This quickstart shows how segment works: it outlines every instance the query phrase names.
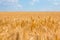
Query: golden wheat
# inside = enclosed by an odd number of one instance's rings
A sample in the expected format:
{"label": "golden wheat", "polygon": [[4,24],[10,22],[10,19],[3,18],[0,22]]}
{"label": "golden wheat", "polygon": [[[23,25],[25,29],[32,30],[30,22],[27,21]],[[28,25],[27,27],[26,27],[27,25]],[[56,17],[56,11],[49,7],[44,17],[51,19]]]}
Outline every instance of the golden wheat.
{"label": "golden wheat", "polygon": [[[45,16],[41,18],[41,16],[36,16],[36,18],[29,16],[31,17],[25,18],[13,17],[14,16],[8,17],[9,16],[1,18],[0,19],[0,40],[60,40],[60,26],[59,21],[58,21],[60,19],[56,18],[50,16]],[[55,20],[57,19],[58,19],[58,20]]]}

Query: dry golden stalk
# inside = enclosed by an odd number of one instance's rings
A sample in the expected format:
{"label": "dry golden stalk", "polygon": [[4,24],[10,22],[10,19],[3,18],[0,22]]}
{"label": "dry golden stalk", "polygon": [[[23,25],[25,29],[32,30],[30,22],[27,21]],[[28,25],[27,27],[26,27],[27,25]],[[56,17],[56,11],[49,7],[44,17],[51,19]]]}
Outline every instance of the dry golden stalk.
{"label": "dry golden stalk", "polygon": [[[0,40],[60,40],[60,24],[58,22],[59,19],[57,18],[58,20],[55,19],[54,17],[51,16],[43,16],[43,17],[39,16],[38,17],[35,16],[35,17],[33,16],[33,17],[30,16],[30,17],[23,18],[23,17],[22,18],[16,17],[15,16],[14,17],[13,16],[10,16],[10,17],[7,16],[7,17],[4,17],[0,19],[0,35],[1,35]],[[21,19],[23,18],[24,20]],[[4,37],[2,37],[3,35]],[[28,18],[26,19],[26,18]],[[27,20],[28,19],[28,20]],[[17,31],[18,31],[18,32]]]}

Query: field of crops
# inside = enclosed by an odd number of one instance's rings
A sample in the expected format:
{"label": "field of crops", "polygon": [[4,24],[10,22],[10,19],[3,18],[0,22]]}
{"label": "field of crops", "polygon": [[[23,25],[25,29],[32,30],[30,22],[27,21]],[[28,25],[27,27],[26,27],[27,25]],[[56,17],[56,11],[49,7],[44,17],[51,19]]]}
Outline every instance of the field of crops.
{"label": "field of crops", "polygon": [[60,40],[60,13],[58,12],[0,12],[0,40]]}

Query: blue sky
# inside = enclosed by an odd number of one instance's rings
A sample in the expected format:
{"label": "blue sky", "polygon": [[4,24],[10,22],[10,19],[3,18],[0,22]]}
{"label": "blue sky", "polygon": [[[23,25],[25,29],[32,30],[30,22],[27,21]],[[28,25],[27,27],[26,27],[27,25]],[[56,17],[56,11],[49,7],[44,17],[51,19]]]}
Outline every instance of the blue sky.
{"label": "blue sky", "polygon": [[60,11],[60,0],[0,0],[0,11]]}

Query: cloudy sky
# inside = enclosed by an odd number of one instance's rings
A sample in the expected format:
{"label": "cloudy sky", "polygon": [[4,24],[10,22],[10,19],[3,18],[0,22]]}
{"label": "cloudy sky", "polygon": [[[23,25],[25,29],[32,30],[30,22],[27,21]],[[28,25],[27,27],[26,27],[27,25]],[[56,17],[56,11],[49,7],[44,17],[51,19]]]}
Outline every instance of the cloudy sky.
{"label": "cloudy sky", "polygon": [[60,11],[60,0],[0,0],[0,11]]}

